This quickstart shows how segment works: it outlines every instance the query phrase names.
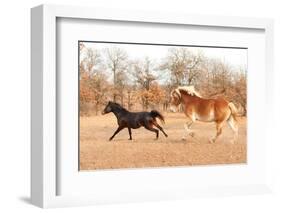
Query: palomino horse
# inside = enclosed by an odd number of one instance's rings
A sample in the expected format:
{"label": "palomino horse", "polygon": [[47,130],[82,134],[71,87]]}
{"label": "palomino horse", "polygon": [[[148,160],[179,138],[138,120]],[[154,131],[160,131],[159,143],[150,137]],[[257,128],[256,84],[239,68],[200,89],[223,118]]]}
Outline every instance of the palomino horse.
{"label": "palomino horse", "polygon": [[[222,132],[222,128],[226,121],[227,121],[234,133],[234,137],[232,143],[236,141],[238,134],[238,128],[236,116],[237,112],[235,105],[221,97],[208,99],[202,98],[198,92],[196,92],[193,86],[182,86],[184,87],[179,87],[175,89],[171,92],[171,110],[175,112],[179,105],[182,105],[184,112],[188,119],[187,123],[184,124],[184,128],[185,128],[188,134],[191,126],[196,120],[206,122],[216,122],[216,128],[217,132],[215,137],[209,140],[211,142],[215,142]],[[184,135],[183,138],[184,140],[186,135]]]}

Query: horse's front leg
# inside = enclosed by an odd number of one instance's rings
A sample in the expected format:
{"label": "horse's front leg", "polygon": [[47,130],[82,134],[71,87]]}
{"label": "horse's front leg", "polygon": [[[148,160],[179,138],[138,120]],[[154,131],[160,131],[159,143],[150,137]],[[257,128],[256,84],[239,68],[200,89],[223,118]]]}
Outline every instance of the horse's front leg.
{"label": "horse's front leg", "polygon": [[194,136],[194,132],[192,132],[190,128],[191,128],[191,127],[194,122],[192,119],[188,119],[190,120],[184,124],[184,127],[185,131],[183,137],[182,135],[182,140],[185,140],[189,133],[192,137]]}
{"label": "horse's front leg", "polygon": [[130,136],[129,140],[132,140],[132,134],[131,129],[132,128],[128,127],[129,136]]}
{"label": "horse's front leg", "polygon": [[117,134],[124,128],[123,126],[119,126],[118,128],[110,138],[109,140],[111,141],[115,136]]}

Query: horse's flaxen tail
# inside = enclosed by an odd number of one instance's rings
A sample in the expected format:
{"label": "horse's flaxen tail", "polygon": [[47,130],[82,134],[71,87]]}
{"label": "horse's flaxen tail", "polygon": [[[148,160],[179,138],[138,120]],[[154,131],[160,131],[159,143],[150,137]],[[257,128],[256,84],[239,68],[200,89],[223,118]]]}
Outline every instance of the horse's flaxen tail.
{"label": "horse's flaxen tail", "polygon": [[150,115],[154,118],[159,118],[163,124],[164,123],[165,123],[164,117],[161,113],[156,110],[152,110],[150,113]]}
{"label": "horse's flaxen tail", "polygon": [[233,120],[237,121],[237,116],[238,116],[237,112],[237,108],[235,107],[234,103],[230,102],[228,105],[231,111],[231,116],[235,119]]}
{"label": "horse's flaxen tail", "polygon": [[229,125],[233,131],[234,133],[234,137],[232,141],[232,143],[237,142],[238,136],[238,128],[237,115],[238,117],[237,109],[233,103],[231,101],[228,105],[231,111],[231,114],[227,121]]}

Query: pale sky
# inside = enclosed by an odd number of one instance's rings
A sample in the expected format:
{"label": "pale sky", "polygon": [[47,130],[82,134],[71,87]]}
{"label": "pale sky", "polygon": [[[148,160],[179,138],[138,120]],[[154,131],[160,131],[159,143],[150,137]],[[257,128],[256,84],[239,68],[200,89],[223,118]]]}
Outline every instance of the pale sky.
{"label": "pale sky", "polygon": [[[136,59],[143,59],[147,57],[158,62],[162,59],[166,57],[169,48],[179,48],[179,46],[173,46],[151,45],[147,45],[125,44],[114,44],[102,43],[84,42],[85,46],[97,49],[101,51],[102,49],[116,46],[126,51],[128,55],[129,59],[135,60]],[[200,52],[204,54],[208,58],[218,59],[230,65],[235,69],[243,68],[247,68],[247,49],[220,48],[204,47],[184,47],[195,53]]]}

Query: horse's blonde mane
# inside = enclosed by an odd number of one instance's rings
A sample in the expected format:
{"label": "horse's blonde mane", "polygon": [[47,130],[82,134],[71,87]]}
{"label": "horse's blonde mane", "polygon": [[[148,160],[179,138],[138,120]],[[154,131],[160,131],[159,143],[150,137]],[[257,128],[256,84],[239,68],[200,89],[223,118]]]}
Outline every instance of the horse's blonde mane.
{"label": "horse's blonde mane", "polygon": [[181,96],[180,91],[180,90],[183,91],[187,92],[189,95],[196,96],[202,98],[202,97],[195,89],[193,85],[189,86],[180,86],[175,89],[176,93],[180,96]]}

